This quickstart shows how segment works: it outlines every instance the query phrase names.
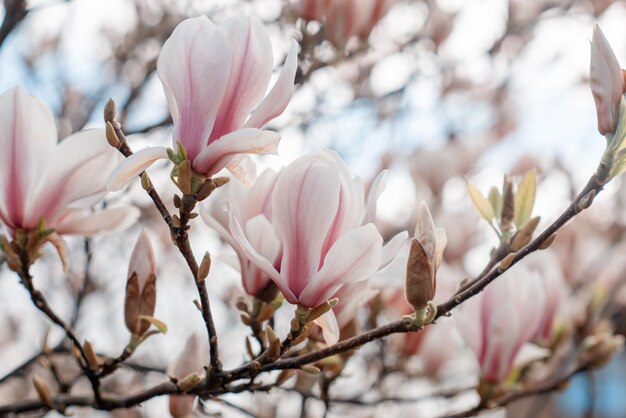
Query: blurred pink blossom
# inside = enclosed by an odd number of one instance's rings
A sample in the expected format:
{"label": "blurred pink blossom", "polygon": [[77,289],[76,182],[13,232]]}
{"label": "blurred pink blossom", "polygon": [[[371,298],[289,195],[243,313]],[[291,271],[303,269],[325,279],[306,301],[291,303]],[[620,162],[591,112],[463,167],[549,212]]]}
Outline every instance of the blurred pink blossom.
{"label": "blurred pink blossom", "polygon": [[538,274],[519,265],[486,287],[484,291],[459,307],[459,312],[455,317],[458,322],[458,327],[465,341],[473,351],[480,367],[483,379],[490,383],[498,383],[507,377],[511,371],[516,356],[524,344],[530,341],[536,334],[545,314],[546,299],[545,288],[541,278]]}
{"label": "blurred pink blossom", "polygon": [[387,12],[394,0],[301,0],[296,9],[297,13],[304,19],[323,22],[325,35],[335,46],[342,48],[351,37],[356,36],[366,39],[377,23]]}

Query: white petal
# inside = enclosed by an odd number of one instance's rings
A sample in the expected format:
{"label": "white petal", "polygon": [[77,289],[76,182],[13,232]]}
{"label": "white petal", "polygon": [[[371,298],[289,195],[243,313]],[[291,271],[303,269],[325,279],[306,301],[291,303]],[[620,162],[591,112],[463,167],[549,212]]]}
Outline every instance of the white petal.
{"label": "white petal", "polygon": [[298,46],[297,42],[293,40],[282,70],[276,82],[271,90],[245,124],[245,127],[252,127],[261,128],[273,119],[280,115],[285,109],[293,96],[295,75],[297,70],[297,60]]}
{"label": "white petal", "polygon": [[134,224],[139,217],[140,213],[138,209],[134,207],[118,207],[114,208],[110,208],[94,213],[90,213],[86,211],[77,209],[68,209],[54,227],[59,234],[70,235],[90,236],[104,232],[114,232],[123,230]]}
{"label": "white petal", "polygon": [[383,246],[382,253],[382,260],[379,269],[381,269],[389,265],[397,256],[408,239],[408,231],[404,231],[397,234]]}
{"label": "white petal", "polygon": [[336,344],[339,340],[340,334],[340,330],[334,313],[332,309],[327,312],[315,320],[314,323],[319,326],[322,330],[323,337],[325,341],[329,346]]}
{"label": "white petal", "polygon": [[233,210],[227,202],[230,222],[229,221],[229,227],[232,235],[236,242],[248,259],[272,279],[288,301],[293,304],[297,303],[298,301],[282,276],[280,275],[271,262],[259,254],[252,246],[245,235],[238,220],[236,218]]}
{"label": "white petal", "polygon": [[150,147],[133,154],[129,157],[125,159],[116,167],[108,178],[107,187],[108,191],[119,191],[128,183],[149,167],[156,161],[160,159],[168,159],[167,148],[163,147]]}
{"label": "white petal", "polygon": [[344,235],[332,246],[325,259],[322,267],[309,283],[300,296],[300,304],[309,307],[314,307],[327,300],[333,295],[339,286],[346,283],[360,281],[368,279],[377,271],[381,263],[382,249],[382,238],[373,224],[368,224],[350,231]]}
{"label": "white petal", "polygon": [[258,129],[246,128],[231,133],[224,136],[205,147],[193,162],[193,167],[196,172],[209,176],[214,175],[226,166],[229,161],[235,156],[239,154],[259,154],[276,153],[280,137],[277,133],[270,131],[263,131]]}
{"label": "white petal", "polygon": [[377,202],[380,196],[386,188],[388,174],[388,170],[383,170],[374,180],[371,186],[367,199],[364,210],[362,219],[361,224],[374,223],[376,222]]}

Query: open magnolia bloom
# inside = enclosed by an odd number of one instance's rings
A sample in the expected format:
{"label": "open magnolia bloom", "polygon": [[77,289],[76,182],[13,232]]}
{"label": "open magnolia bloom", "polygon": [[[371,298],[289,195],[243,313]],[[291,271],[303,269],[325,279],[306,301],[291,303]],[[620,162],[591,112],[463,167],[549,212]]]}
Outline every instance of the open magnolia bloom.
{"label": "open magnolia bloom", "polygon": [[498,384],[509,375],[513,367],[515,358],[524,344],[531,341],[538,331],[546,312],[546,287],[538,274],[527,269],[523,266],[518,265],[486,287],[484,291],[459,307],[459,314],[455,316],[464,339],[475,355],[481,370],[483,380],[490,384]]}
{"label": "open magnolia bloom", "polygon": [[33,96],[26,94],[21,87],[14,87],[0,96],[0,140],[3,150],[0,168],[0,218],[14,237],[18,231],[53,230],[46,238],[60,248],[65,247],[58,235],[69,234],[88,236],[104,231],[125,228],[136,220],[139,213],[136,208],[112,208],[93,213],[85,209],[102,199],[106,192],[106,178],[118,163],[119,154],[107,144],[103,130],[95,129],[78,132],[58,143],[56,125],[51,109],[44,103]]}
{"label": "open magnolia bloom", "polygon": [[218,189],[209,201],[203,205],[200,212],[203,220],[207,225],[219,233],[222,239],[236,251],[244,289],[247,294],[270,303],[276,295],[276,287],[268,275],[261,270],[249,260],[241,247],[233,237],[228,227],[228,215],[224,208],[225,201],[230,202],[233,211],[245,231],[251,245],[260,254],[278,268],[282,254],[280,243],[275,237],[271,223],[271,197],[278,175],[274,170],[267,169],[258,178],[252,187],[247,188],[237,180],[230,182],[228,187]]}
{"label": "open magnolia bloom", "polygon": [[[303,156],[283,169],[275,185],[271,202],[271,222],[264,217],[252,224],[248,222],[244,231],[232,204],[228,205],[231,234],[250,261],[267,274],[275,283],[289,302],[307,308],[314,308],[330,299],[341,286],[348,283],[366,280],[393,258],[401,246],[406,235],[400,234],[389,243],[383,252],[383,240],[374,224],[366,222],[375,211],[372,207],[380,194],[381,177],[376,180],[365,203],[363,186],[359,179],[352,178],[346,165],[334,151],[322,151]],[[278,268],[258,251],[251,241],[251,237],[261,234],[268,240],[276,240],[275,246],[282,246],[282,257]],[[320,318],[318,322],[326,332],[327,341],[337,341],[338,329],[332,310]]]}
{"label": "open magnolia bloom", "polygon": [[[162,48],[157,65],[157,72],[162,82],[174,124],[173,139],[174,149],[182,144],[194,172],[209,177],[226,167],[243,181],[249,183],[256,173],[254,165],[245,154],[275,153],[280,139],[278,133],[260,129],[284,111],[294,93],[294,81],[297,68],[297,43],[293,42],[281,73],[272,89],[265,95],[272,75],[273,55],[270,37],[260,21],[248,16],[230,18],[218,27],[205,16],[188,19],[179,24]],[[108,186],[110,190],[118,190],[156,160],[168,158],[166,147],[151,147],[138,152],[126,159],[111,176]]]}
{"label": "open magnolia bloom", "polygon": [[301,0],[295,9],[301,18],[308,20],[315,20],[324,23],[324,36],[337,47],[342,48],[352,36],[357,36],[363,38],[367,38],[374,27],[386,13],[394,0]]}

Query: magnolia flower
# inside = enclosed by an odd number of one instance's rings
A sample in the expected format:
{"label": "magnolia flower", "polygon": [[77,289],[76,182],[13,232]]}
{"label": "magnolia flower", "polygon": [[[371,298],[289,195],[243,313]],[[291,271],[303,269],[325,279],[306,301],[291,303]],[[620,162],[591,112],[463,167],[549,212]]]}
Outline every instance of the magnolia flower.
{"label": "magnolia flower", "polygon": [[407,263],[405,294],[408,302],[416,311],[425,309],[428,302],[434,299],[436,287],[436,272],[442,260],[443,253],[447,240],[446,232],[441,228],[436,228],[428,207],[423,203],[413,239],[411,241],[411,246]]}
{"label": "magnolia flower", "polygon": [[598,128],[599,132],[604,135],[615,132],[620,116],[620,105],[624,91],[624,76],[620,66],[610,45],[598,25],[596,23],[593,30],[593,36],[591,44],[590,75],[590,83],[597,110]]}
{"label": "magnolia flower", "polygon": [[[272,213],[271,226],[267,219],[263,218],[253,225],[248,224],[245,232],[231,203],[229,207],[229,224],[232,235],[251,262],[268,275],[280,289],[288,302],[308,308],[313,308],[329,300],[342,284],[366,280],[393,257],[402,244],[405,236],[401,235],[390,242],[383,253],[382,239],[374,224],[365,221],[375,214],[375,201],[380,193],[379,186],[384,181],[378,178],[368,197],[368,202],[364,202],[362,182],[351,177],[347,167],[338,155],[331,151],[323,151],[303,156],[282,170],[274,188],[271,205]],[[279,268],[257,251],[250,241],[250,237],[260,233],[249,228],[262,230],[267,240],[275,240],[277,245],[282,245],[283,251]],[[336,320],[330,310],[320,325],[333,330],[332,335],[338,338]]]}
{"label": "magnolia flower", "polygon": [[301,0],[296,10],[300,17],[307,20],[313,20],[324,22],[324,34],[336,47],[342,48],[352,36],[367,38],[374,27],[386,13],[394,0]]}
{"label": "magnolia flower", "polygon": [[523,345],[534,337],[545,313],[546,299],[545,288],[539,275],[518,265],[504,276],[497,279],[482,292],[459,307],[460,314],[455,317],[464,340],[474,352],[482,373],[482,378],[487,382],[494,384],[500,382],[510,374],[516,357]]}
{"label": "magnolia flower", "polygon": [[271,195],[278,176],[273,170],[268,169],[261,174],[252,187],[247,188],[239,181],[232,181],[228,187],[219,189],[208,203],[201,207],[201,217],[207,225],[219,233],[223,240],[227,242],[235,251],[238,257],[238,264],[242,277],[243,286],[246,293],[265,301],[270,302],[276,294],[276,287],[269,276],[249,261],[241,247],[233,237],[228,226],[228,215],[224,208],[224,202],[228,201],[247,236],[252,247],[275,267],[279,268],[282,251],[280,244],[275,238],[271,223]]}
{"label": "magnolia flower", "polygon": [[130,259],[127,279],[125,303],[125,322],[127,327],[132,334],[137,336],[141,336],[147,331],[150,326],[149,322],[142,319],[141,316],[152,316],[154,312],[156,300],[156,265],[152,246],[149,237],[144,229],[139,236],[134,248]]}
{"label": "magnolia flower", "polygon": [[[59,142],[56,135],[56,125],[50,107],[33,96],[27,95],[21,87],[14,87],[0,96],[0,138],[3,160],[0,166],[0,219],[14,236],[18,230],[31,231],[43,227],[47,230],[54,230],[55,234],[74,234],[88,236],[107,230],[122,229],[135,221],[139,214],[137,208],[112,208],[93,213],[84,210],[100,200],[106,192],[106,178],[118,162],[118,153],[107,144],[103,130],[95,129],[78,132]],[[58,235],[53,235],[55,245],[59,245]]]}
{"label": "magnolia flower", "polygon": [[[251,17],[232,17],[218,27],[205,16],[188,19],[179,24],[162,48],[157,64],[157,72],[162,82],[174,124],[173,138],[174,150],[179,143],[183,146],[195,172],[207,176],[212,176],[225,167],[245,181],[250,181],[253,171],[252,162],[244,158],[246,154],[275,153],[280,138],[277,133],[260,129],[283,112],[292,97],[297,66],[297,43],[293,42],[282,71],[272,89],[265,95],[272,74],[273,56],[270,38],[260,21]],[[118,190],[158,159],[168,158],[166,147],[151,147],[143,150],[126,159],[113,173],[108,184],[109,190]]]}

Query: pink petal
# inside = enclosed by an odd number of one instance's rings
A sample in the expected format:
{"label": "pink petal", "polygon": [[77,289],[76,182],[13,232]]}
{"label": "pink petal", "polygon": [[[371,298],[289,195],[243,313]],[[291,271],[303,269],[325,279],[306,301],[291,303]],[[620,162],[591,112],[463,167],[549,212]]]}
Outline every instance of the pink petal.
{"label": "pink petal", "polygon": [[319,326],[322,330],[323,337],[325,341],[329,346],[336,344],[339,340],[340,335],[340,331],[337,320],[334,313],[332,309],[327,312],[315,320],[314,319],[314,323]]}
{"label": "pink petal", "polygon": [[86,236],[90,236],[105,232],[114,232],[123,230],[134,224],[139,217],[140,213],[138,209],[134,207],[118,207],[116,208],[109,208],[95,213],[91,213],[83,210],[75,209],[68,209],[58,221],[54,228],[60,234],[64,234]]}
{"label": "pink petal", "polygon": [[27,219],[30,224],[36,224],[41,219],[49,220],[59,215],[66,207],[75,203],[83,204],[87,201],[91,202],[102,197],[106,191],[106,181],[108,176],[118,163],[120,157],[119,153],[106,142],[104,130],[100,129],[91,129],[76,133],[63,140],[55,149],[45,170],[42,175],[42,179],[35,193],[37,199],[27,209]]}
{"label": "pink petal", "polygon": [[348,232],[335,243],[328,253],[322,267],[309,283],[300,296],[300,304],[309,307],[314,307],[327,300],[332,296],[340,285],[347,283],[360,281],[368,279],[375,274],[381,264],[382,244],[382,238],[373,224],[368,224]]}
{"label": "pink petal", "polygon": [[271,261],[268,260],[259,254],[250,243],[244,233],[234,213],[232,206],[228,202],[227,204],[229,215],[229,226],[232,236],[247,258],[255,265],[272,279],[288,301],[293,304],[298,303],[298,300],[290,289],[285,280],[274,267]]}
{"label": "pink petal", "polygon": [[362,224],[372,223],[376,223],[377,206],[377,202],[380,196],[386,188],[388,174],[388,170],[383,170],[374,180],[370,188],[365,207],[362,220]]}
{"label": "pink petal", "polygon": [[276,153],[280,137],[277,133],[269,131],[263,131],[258,129],[246,128],[228,134],[206,146],[194,161],[193,159],[193,167],[196,172],[209,176],[214,175],[226,166],[233,157],[239,154],[257,154]]}
{"label": "pink petal", "polygon": [[268,94],[259,105],[246,123],[244,127],[252,127],[261,128],[273,119],[282,114],[292,98],[294,91],[294,84],[297,67],[297,61],[298,45],[295,39],[292,43],[283,68],[276,82]]}
{"label": "pink petal", "polygon": [[273,64],[273,56],[270,38],[262,23],[258,19],[246,16],[230,18],[218,28],[227,41],[231,51],[230,75],[210,138],[209,143],[222,137],[242,127],[249,114],[262,98],[266,91],[271,76]]}
{"label": "pink petal", "polygon": [[298,297],[319,269],[323,245],[336,215],[339,205],[340,180],[338,171],[329,168],[323,153],[316,153],[304,156],[293,162],[283,170],[275,186],[272,197],[273,222],[279,238],[283,245],[283,256],[281,264],[281,275],[287,278],[290,290]]}
{"label": "pink petal", "polygon": [[10,228],[26,227],[31,228],[37,225],[24,225],[26,209],[29,203],[40,178],[42,169],[46,166],[56,146],[56,124],[51,111],[47,105],[34,97],[26,94],[21,87],[15,87],[0,96],[0,145],[2,149],[0,156],[0,216]]}
{"label": "pink petal", "polygon": [[256,179],[257,168],[256,164],[249,155],[243,154],[239,154],[234,156],[233,156],[225,166],[240,182],[247,186],[251,186]]}
{"label": "pink petal", "polygon": [[408,239],[408,231],[404,231],[397,234],[383,246],[382,253],[382,257],[381,264],[378,269],[381,269],[389,265],[398,255],[404,245]]}
{"label": "pink petal", "polygon": [[187,19],[179,24],[162,48],[157,64],[157,71],[162,82],[174,123],[173,143],[179,142],[184,145],[191,160],[196,157],[208,142],[229,80],[231,55],[227,39],[206,16]]}
{"label": "pink petal", "polygon": [[123,160],[113,171],[108,178],[107,187],[108,191],[119,191],[128,183],[149,167],[156,161],[160,159],[168,159],[167,148],[163,147],[150,147],[140,151]]}

